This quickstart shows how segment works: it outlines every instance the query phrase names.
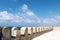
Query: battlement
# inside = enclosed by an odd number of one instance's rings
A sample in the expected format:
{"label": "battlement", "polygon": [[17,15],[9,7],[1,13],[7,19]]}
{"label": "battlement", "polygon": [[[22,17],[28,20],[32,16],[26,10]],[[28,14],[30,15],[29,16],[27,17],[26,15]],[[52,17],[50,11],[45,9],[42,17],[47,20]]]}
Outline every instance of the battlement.
{"label": "battlement", "polygon": [[[3,38],[2,36],[3,40],[32,40],[32,39],[45,33],[53,30],[53,27],[11,27],[13,28],[7,27],[3,27],[1,31],[2,31]],[[55,28],[54,27],[54,29],[55,29]]]}

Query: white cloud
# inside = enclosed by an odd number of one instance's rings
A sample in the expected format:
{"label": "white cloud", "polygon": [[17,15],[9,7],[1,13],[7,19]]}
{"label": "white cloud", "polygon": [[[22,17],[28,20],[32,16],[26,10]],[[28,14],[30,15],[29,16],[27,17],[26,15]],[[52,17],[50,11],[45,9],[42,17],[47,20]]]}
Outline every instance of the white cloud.
{"label": "white cloud", "polygon": [[34,12],[33,12],[30,10],[29,10],[27,5],[25,3],[22,7],[22,11],[23,13],[22,17],[26,19],[24,21],[28,20],[27,21],[27,23],[38,23],[38,20],[40,23],[40,18],[35,15]]}
{"label": "white cloud", "polygon": [[57,22],[57,20],[53,18],[47,19],[49,18],[45,18],[43,21],[43,23],[47,24],[51,24],[51,25]]}
{"label": "white cloud", "polygon": [[0,12],[0,24],[3,23],[8,23],[6,24],[11,23],[12,23],[16,25],[20,24],[19,25],[22,23],[24,24],[28,24],[32,25],[33,24],[37,25],[40,24],[38,25],[42,24],[41,25],[45,24],[50,25],[48,24],[52,25],[56,25],[60,23],[60,15],[54,16],[56,17],[49,18],[39,19],[41,18],[36,15],[35,14],[35,13],[30,10],[29,9],[27,5],[25,4],[24,4],[21,9],[22,13],[18,12],[15,14],[7,12],[9,11],[4,11]]}
{"label": "white cloud", "polygon": [[60,15],[54,17],[59,20],[60,20]]}
{"label": "white cloud", "polygon": [[3,11],[1,12],[0,13],[0,19],[7,20],[13,18],[11,17],[12,15],[10,17],[10,13],[9,15],[7,11]]}
{"label": "white cloud", "polygon": [[21,9],[22,9],[23,12],[29,11],[28,8],[29,7],[25,4],[24,4]]}
{"label": "white cloud", "polygon": [[21,9],[22,11],[23,12],[19,14],[21,15],[17,14],[9,13],[8,11],[4,11],[0,12],[0,24],[5,22],[12,23],[24,23],[28,24],[29,22],[29,24],[33,23],[37,23],[36,24],[40,22],[39,16],[38,18],[31,10],[29,10],[27,5],[25,4],[24,4]]}
{"label": "white cloud", "polygon": [[51,18],[47,18],[43,19],[42,23],[43,21],[43,23],[48,25],[52,25],[57,26],[55,25],[59,26],[60,24],[60,15],[59,17],[60,14],[56,16]]}
{"label": "white cloud", "polygon": [[27,12],[25,13],[29,16],[34,16],[34,13],[32,12]]}
{"label": "white cloud", "polygon": [[16,22],[20,21],[21,17],[17,15],[12,14],[6,11],[2,11],[1,13],[0,11],[0,22],[7,22],[9,20],[11,22]]}

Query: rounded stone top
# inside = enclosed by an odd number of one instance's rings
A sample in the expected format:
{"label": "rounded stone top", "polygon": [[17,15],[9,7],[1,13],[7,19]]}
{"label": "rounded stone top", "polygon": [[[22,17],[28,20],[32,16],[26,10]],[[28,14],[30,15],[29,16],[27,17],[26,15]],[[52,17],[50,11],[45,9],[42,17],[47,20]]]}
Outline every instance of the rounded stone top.
{"label": "rounded stone top", "polygon": [[5,31],[10,29],[7,27],[3,27],[4,32]]}
{"label": "rounded stone top", "polygon": [[12,30],[18,30],[18,28],[17,27],[13,27]]}

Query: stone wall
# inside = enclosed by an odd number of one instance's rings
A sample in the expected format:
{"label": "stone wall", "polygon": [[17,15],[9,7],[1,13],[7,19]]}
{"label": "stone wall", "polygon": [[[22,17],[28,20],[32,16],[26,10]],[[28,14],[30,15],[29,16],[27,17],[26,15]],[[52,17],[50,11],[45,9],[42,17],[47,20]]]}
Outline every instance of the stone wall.
{"label": "stone wall", "polygon": [[[51,27],[19,27],[21,28],[16,27],[12,27],[11,29],[8,27],[3,27],[2,30],[3,38],[2,36],[3,40],[30,40],[34,38],[43,34],[52,30],[54,29]],[[10,32],[10,30],[11,30],[11,31]],[[10,33],[11,33],[11,34],[10,35]]]}

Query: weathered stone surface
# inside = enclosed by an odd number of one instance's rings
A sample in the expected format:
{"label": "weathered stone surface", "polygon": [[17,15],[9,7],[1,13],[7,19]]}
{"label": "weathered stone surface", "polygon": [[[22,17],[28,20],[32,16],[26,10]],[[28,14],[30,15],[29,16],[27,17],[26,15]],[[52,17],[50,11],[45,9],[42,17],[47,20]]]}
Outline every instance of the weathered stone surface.
{"label": "weathered stone surface", "polygon": [[4,27],[2,30],[3,38],[3,40],[10,40],[10,29],[8,27]]}
{"label": "weathered stone surface", "polygon": [[21,30],[15,30],[16,32],[16,40],[21,40],[20,31]]}
{"label": "weathered stone surface", "polygon": [[27,31],[26,27],[22,27],[20,30],[21,40],[26,40],[28,35],[27,36],[28,29]]}

